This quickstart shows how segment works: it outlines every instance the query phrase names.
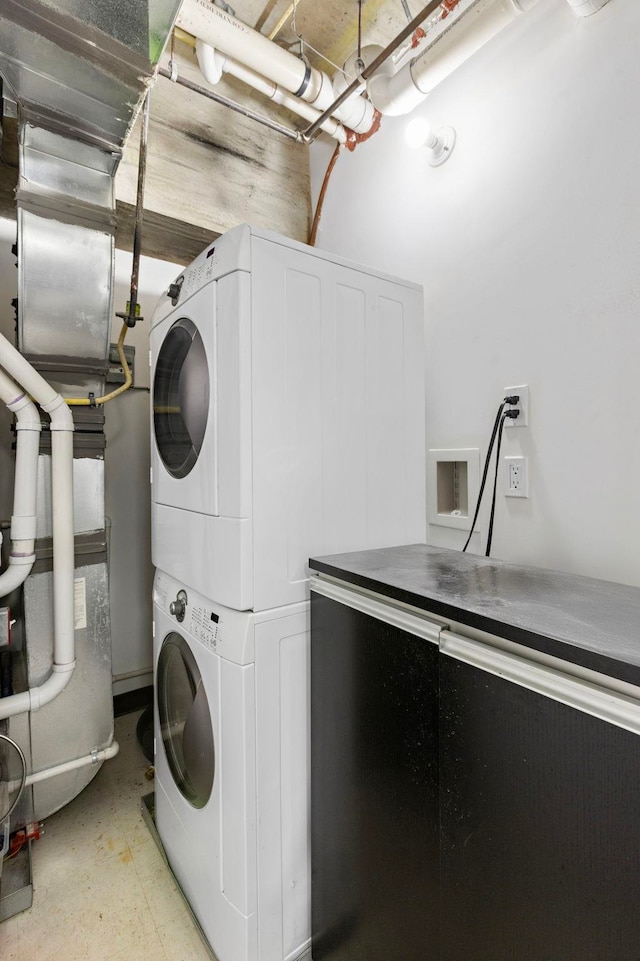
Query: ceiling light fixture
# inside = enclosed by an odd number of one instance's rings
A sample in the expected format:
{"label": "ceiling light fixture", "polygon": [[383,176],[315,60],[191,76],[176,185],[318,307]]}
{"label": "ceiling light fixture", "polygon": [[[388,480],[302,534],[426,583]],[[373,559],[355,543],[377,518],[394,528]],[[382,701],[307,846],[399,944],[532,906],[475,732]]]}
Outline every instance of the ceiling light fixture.
{"label": "ceiling light fixture", "polygon": [[405,138],[408,146],[415,150],[425,146],[430,152],[427,162],[432,166],[438,166],[444,163],[452,153],[456,139],[455,130],[451,127],[442,127],[435,134],[426,120],[421,117],[414,117],[408,124],[405,131]]}

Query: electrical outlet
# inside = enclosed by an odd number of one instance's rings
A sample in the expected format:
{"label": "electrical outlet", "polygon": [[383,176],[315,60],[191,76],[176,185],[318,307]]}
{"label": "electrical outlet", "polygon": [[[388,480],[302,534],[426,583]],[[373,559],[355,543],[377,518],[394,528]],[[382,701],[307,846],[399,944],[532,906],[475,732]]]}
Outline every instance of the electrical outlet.
{"label": "electrical outlet", "polygon": [[505,467],[505,496],[526,498],[529,496],[528,487],[528,466],[526,457],[518,456],[504,457]]}
{"label": "electrical outlet", "polygon": [[519,399],[517,404],[505,406],[505,410],[511,410],[517,408],[520,412],[518,417],[514,419],[509,418],[505,420],[505,427],[524,427],[528,426],[529,418],[529,390],[528,385],[521,385],[503,388],[503,398],[507,396],[518,395]]}

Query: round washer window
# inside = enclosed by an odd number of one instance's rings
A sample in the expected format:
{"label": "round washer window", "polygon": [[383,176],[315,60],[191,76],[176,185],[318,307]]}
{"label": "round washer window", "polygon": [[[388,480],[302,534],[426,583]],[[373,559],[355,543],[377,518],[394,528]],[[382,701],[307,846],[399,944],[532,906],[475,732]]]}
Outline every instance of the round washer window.
{"label": "round washer window", "polygon": [[183,478],[191,471],[199,456],[205,435],[209,409],[210,390],[207,358],[201,335],[191,320],[184,318],[177,321],[170,329],[162,344],[158,357],[154,380],[154,432],[159,453],[168,471],[176,478]]}
{"label": "round washer window", "polygon": [[161,736],[168,763],[175,782],[184,797],[196,808],[201,808],[207,803],[212,790],[215,771],[215,755],[213,730],[208,702],[203,682],[194,657],[184,638],[175,632],[170,632],[163,642],[158,661],[157,682],[157,694]]}

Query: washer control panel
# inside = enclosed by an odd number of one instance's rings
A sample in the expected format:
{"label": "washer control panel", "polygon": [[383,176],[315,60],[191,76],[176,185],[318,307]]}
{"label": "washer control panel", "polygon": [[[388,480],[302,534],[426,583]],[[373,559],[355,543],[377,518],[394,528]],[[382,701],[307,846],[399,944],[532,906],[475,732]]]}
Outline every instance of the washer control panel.
{"label": "washer control panel", "polygon": [[217,644],[220,621],[219,615],[211,609],[204,606],[194,606],[190,608],[190,633],[198,640],[206,646],[212,649],[216,648]]}
{"label": "washer control panel", "polygon": [[158,639],[175,630],[188,641],[192,640],[218,656],[237,664],[245,665],[255,663],[255,614],[249,611],[236,611],[215,603],[157,569],[154,581],[153,599],[154,605],[154,631]]}

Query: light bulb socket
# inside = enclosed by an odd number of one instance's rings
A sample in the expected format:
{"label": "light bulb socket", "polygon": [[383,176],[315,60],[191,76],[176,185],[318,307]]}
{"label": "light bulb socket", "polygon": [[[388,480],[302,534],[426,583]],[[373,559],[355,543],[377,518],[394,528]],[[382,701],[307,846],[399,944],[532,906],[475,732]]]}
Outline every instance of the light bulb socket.
{"label": "light bulb socket", "polygon": [[436,132],[437,140],[436,144],[429,152],[428,163],[432,166],[438,166],[443,164],[449,157],[453,151],[456,140],[456,133],[453,127],[442,127]]}

